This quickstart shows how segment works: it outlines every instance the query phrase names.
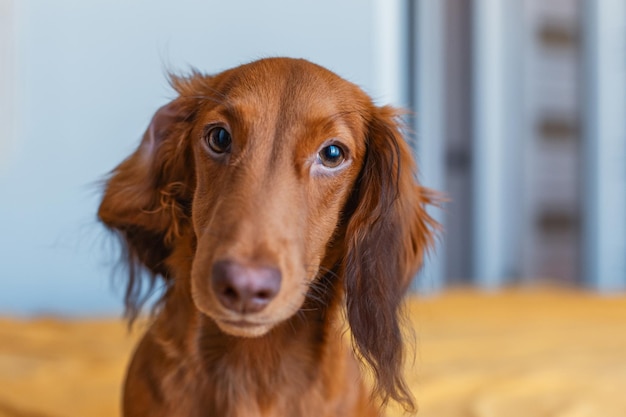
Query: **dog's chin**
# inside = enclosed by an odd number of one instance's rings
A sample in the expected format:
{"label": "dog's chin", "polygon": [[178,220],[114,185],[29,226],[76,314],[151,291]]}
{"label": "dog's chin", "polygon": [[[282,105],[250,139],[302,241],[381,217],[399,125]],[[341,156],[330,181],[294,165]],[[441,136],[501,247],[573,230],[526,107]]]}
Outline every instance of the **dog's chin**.
{"label": "dog's chin", "polygon": [[214,319],[215,322],[221,331],[231,336],[247,338],[253,338],[260,337],[266,334],[274,327],[273,324],[260,324],[243,321],[239,321],[233,322]]}

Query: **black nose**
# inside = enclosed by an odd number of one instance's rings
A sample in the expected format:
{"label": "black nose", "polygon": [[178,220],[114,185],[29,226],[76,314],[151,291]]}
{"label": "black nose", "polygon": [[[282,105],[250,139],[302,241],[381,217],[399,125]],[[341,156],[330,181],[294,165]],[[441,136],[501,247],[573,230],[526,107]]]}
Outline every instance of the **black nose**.
{"label": "black nose", "polygon": [[214,263],[212,269],[211,284],[214,292],[221,304],[228,309],[240,313],[255,313],[264,309],[280,290],[281,280],[281,274],[279,270],[273,267],[251,266],[246,266],[230,260],[222,260]]}

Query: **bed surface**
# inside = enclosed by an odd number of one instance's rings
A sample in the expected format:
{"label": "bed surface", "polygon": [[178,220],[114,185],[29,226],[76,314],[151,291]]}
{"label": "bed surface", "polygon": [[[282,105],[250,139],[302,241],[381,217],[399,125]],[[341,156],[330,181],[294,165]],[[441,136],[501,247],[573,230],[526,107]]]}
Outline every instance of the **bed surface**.
{"label": "bed surface", "polygon": [[[411,299],[408,306],[415,333],[415,360],[407,366],[407,374],[420,406],[418,417],[599,417],[626,417],[626,296],[601,296],[580,292],[546,289],[509,291],[487,294],[465,290],[453,290],[437,296]],[[123,322],[117,319],[64,319],[45,317],[26,319],[13,319],[0,317],[0,417],[105,417],[118,416],[119,393],[125,365],[141,329],[129,334]],[[390,409],[390,416],[402,415]]]}

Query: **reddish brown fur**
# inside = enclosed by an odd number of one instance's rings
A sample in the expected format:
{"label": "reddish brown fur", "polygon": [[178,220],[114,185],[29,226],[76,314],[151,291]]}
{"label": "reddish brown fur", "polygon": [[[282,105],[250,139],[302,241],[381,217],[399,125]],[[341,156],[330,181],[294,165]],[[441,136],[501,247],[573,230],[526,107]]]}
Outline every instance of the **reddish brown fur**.
{"label": "reddish brown fur", "polygon": [[[377,107],[358,87],[307,61],[277,58],[258,61],[212,76],[197,74],[171,81],[179,96],[156,113],[137,151],[112,171],[98,215],[103,222],[125,240],[131,272],[126,295],[127,312],[132,320],[137,314],[146,293],[139,275],[140,268],[148,269],[152,286],[161,279],[167,289],[156,311],[154,321],[136,351],[127,375],[123,407],[125,417],[150,416],[258,416],[363,417],[380,415],[380,407],[372,399],[399,401],[408,411],[414,410],[413,398],[402,377],[403,346],[399,322],[401,299],[431,240],[435,225],[424,209],[431,201],[431,193],[416,183],[410,150],[400,133],[395,109]],[[241,263],[276,267],[283,275],[280,290],[263,311],[238,315],[220,305],[209,284],[212,264],[221,259],[235,259]],[[334,172],[320,171],[315,158],[321,146],[333,137],[340,142],[347,154],[346,163]],[[203,141],[207,126],[224,125],[232,135],[232,151],[220,159],[209,153]],[[374,372],[374,396],[364,387],[356,356]],[[344,316],[352,333],[352,349],[344,336]],[[241,319],[255,324],[244,328],[231,322]]]}

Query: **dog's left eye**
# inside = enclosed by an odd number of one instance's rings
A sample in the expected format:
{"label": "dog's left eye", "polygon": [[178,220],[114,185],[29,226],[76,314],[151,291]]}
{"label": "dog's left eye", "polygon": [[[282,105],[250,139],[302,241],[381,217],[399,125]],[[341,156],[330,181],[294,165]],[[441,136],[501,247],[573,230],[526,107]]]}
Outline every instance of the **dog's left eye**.
{"label": "dog's left eye", "polygon": [[321,149],[318,154],[319,159],[323,165],[329,168],[334,168],[340,165],[345,159],[344,151],[339,145],[331,144]]}
{"label": "dog's left eye", "polygon": [[222,154],[230,151],[232,140],[230,133],[226,129],[222,127],[214,127],[208,131],[205,137],[205,140],[208,146],[214,153],[218,154]]}

